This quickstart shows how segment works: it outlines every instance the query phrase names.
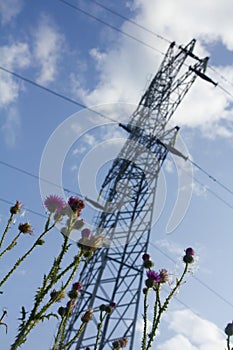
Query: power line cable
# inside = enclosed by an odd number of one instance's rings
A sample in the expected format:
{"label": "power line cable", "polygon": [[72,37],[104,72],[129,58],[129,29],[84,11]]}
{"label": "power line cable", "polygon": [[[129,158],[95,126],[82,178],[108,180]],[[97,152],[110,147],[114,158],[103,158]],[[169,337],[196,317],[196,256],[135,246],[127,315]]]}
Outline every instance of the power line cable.
{"label": "power line cable", "polygon": [[120,33],[125,36],[126,36],[142,45],[147,47],[155,51],[161,53],[159,54],[165,55],[165,53],[160,50],[149,44],[145,43],[145,41],[141,40],[130,34],[125,32],[122,30],[107,22],[106,22],[98,17],[73,4],[65,0],[56,0],[75,10],[76,11],[80,12],[91,18],[92,18],[99,22]]}
{"label": "power line cable", "polygon": [[228,187],[218,180],[208,172],[205,170],[199,165],[193,161],[187,156],[186,156],[183,154],[178,150],[172,146],[164,143],[158,139],[157,138],[157,143],[162,145],[167,151],[181,158],[186,161],[188,161],[199,170],[209,177],[209,179],[210,179],[221,187],[226,191],[232,195],[233,195],[233,191]]}
{"label": "power line cable", "polygon": [[188,157],[188,161],[192,164],[202,172],[209,177],[212,181],[216,183],[226,191],[229,193],[233,195],[233,191],[228,187],[223,184],[223,183],[218,180],[213,176],[209,173],[196,163],[190,159]]}
{"label": "power line cable", "polygon": [[[204,287],[207,289],[217,297],[223,301],[225,303],[233,308],[233,303],[232,303],[224,297],[214,289],[204,282],[199,278],[194,275],[192,275],[193,278]],[[156,245],[152,242],[150,242],[150,246],[151,245],[163,255],[169,259],[171,261],[176,264],[178,262],[174,259],[169,255],[162,250]]]}
{"label": "power line cable", "polygon": [[[163,52],[151,45],[146,43],[145,41],[139,39],[132,35],[127,33],[120,29],[104,21],[98,17],[87,12],[76,5],[74,5],[69,2],[65,0],[57,0],[78,11],[90,17],[111,28],[112,29],[117,31],[124,35],[129,37],[129,38],[134,40],[145,46],[146,46],[158,52],[163,55],[165,55],[165,53]],[[172,41],[157,33],[141,25],[127,17],[114,10],[111,9],[95,0],[88,0],[96,4],[107,11],[131,23],[147,32],[168,43],[171,43]],[[208,65],[208,69],[209,68],[217,74],[223,80],[233,86],[233,83],[229,81],[229,80],[210,65]],[[227,94],[233,98],[233,94],[229,92],[229,91],[219,84],[217,84],[218,87]],[[176,48],[180,48],[180,45],[179,45],[175,43]],[[186,64],[183,64],[188,67],[190,67]]]}
{"label": "power line cable", "polygon": [[215,192],[208,187],[199,180],[193,175],[191,175],[182,167],[180,167],[186,174],[188,176],[191,178],[197,183],[203,187],[203,189],[209,192],[215,197],[222,202],[231,209],[233,209],[233,205],[232,205],[229,203]]}
{"label": "power line cable", "polygon": [[23,169],[8,163],[1,160],[0,159],[0,164],[14,170],[38,180],[45,182],[54,186],[61,189],[62,188],[65,192],[70,193],[77,194],[75,195],[83,197],[81,194],[64,187],[61,186],[53,182],[46,179],[42,178],[41,177]]}
{"label": "power line cable", "polygon": [[68,97],[65,95],[46,87],[43,85],[36,83],[35,81],[28,78],[20,74],[14,72],[2,66],[0,66],[0,70],[1,70],[13,76],[39,88],[64,100],[66,100],[66,101],[88,110],[100,116],[113,122],[118,122],[116,123],[120,122],[99,112],[93,109],[88,107],[80,102],[77,101]]}
{"label": "power line cable", "polygon": [[[0,70],[1,70],[17,78],[27,82],[54,95],[78,106],[89,110],[90,111],[100,116],[113,122],[118,124],[119,120],[118,122],[117,120],[107,116],[95,110],[88,107],[81,103],[66,96],[55,91],[40,84],[39,84],[32,80],[12,71],[1,66],[0,65]],[[233,191],[226,186],[206,171],[197,164],[192,161],[188,158],[189,161],[196,167],[204,173],[213,181],[230,193],[233,194]],[[60,1],[64,1],[62,0],[57,0]]]}
{"label": "power line cable", "polygon": [[[230,302],[219,293],[211,287],[204,282],[199,278],[193,275],[191,276],[195,279],[207,289],[217,297],[227,304],[233,308],[233,304]],[[176,263],[176,262],[171,256],[167,254],[162,250],[156,246],[153,242],[150,242],[150,246],[151,245],[162,254],[167,258],[174,263]],[[47,216],[36,211],[30,209],[26,207],[24,207],[25,210],[35,215],[45,218],[47,218]],[[3,198],[0,198],[0,201],[8,205],[13,205],[16,204]],[[184,306],[187,306],[187,304],[185,304],[179,300]],[[187,308],[191,309],[190,307]]]}
{"label": "power line cable", "polygon": [[[29,212],[38,216],[45,218],[47,218],[47,216],[36,211],[35,211],[23,206],[23,210],[24,209]],[[2,198],[0,198],[0,201],[6,204],[11,205],[11,206],[15,204],[15,203],[12,202]]]}
{"label": "power line cable", "polygon": [[[84,198],[86,197],[77,192],[61,186],[57,184],[32,173],[23,169],[8,163],[1,160],[0,159],[0,164],[14,170],[38,180],[48,183],[56,187],[61,189],[61,188],[66,192],[72,194],[74,194],[83,198]],[[208,187],[199,180],[194,176],[189,174],[184,168],[180,166],[187,176],[191,177],[194,181],[201,185],[205,190],[209,192],[219,200],[222,202],[231,209],[233,209],[233,206],[215,192]],[[88,197],[87,201],[88,200],[93,204],[90,199]]]}
{"label": "power line cable", "polygon": [[233,86],[233,82],[232,82],[223,75],[211,65],[208,64],[208,68],[214,72],[224,81]]}
{"label": "power line cable", "polygon": [[129,18],[114,10],[113,10],[106,6],[102,4],[95,0],[88,0],[93,3],[94,3],[100,7],[126,21],[145,31],[162,40],[163,40],[168,43],[171,44],[172,41],[171,41],[167,39],[161,35],[158,34],[146,27]]}

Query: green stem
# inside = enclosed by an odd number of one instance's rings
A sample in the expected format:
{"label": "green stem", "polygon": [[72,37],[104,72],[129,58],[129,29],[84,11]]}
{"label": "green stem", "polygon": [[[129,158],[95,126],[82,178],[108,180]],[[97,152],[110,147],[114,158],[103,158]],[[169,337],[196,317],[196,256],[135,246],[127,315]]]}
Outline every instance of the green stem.
{"label": "green stem", "polygon": [[84,330],[87,323],[82,323],[78,331],[74,337],[67,343],[64,345],[64,349],[68,349],[81,335]]}
{"label": "green stem", "polygon": [[64,321],[64,317],[62,317],[62,318],[59,325],[56,336],[54,342],[54,344],[52,350],[57,350],[57,346],[59,342],[60,335],[63,325]]}
{"label": "green stem", "polygon": [[227,350],[231,350],[230,347],[230,336],[228,336],[227,339]]}
{"label": "green stem", "polygon": [[53,224],[53,225],[43,232],[37,240],[29,250],[20,258],[19,258],[15,264],[5,277],[0,281],[0,287],[4,284],[16,269],[30,254],[34,249],[37,245],[38,240],[42,239],[45,235],[48,232],[53,228],[55,224]]}
{"label": "green stem", "polygon": [[18,239],[21,233],[22,232],[19,232],[12,241],[0,254],[0,258],[8,251],[12,249],[17,243],[17,239]]}
{"label": "green stem", "polygon": [[65,254],[67,250],[67,247],[69,238],[66,236],[64,236],[64,239],[60,254],[59,255],[55,260],[50,271],[47,276],[47,283],[50,280],[56,279],[58,271],[59,271],[60,267],[60,265]]}
{"label": "green stem", "polygon": [[15,214],[11,214],[10,219],[9,217],[8,222],[3,234],[0,241],[0,249],[3,243],[7,233],[9,229],[13,219],[14,215]]}
{"label": "green stem", "polygon": [[[36,300],[35,304],[32,311],[31,312],[28,320],[22,327],[18,335],[14,344],[12,345],[11,350],[16,350],[26,339],[28,335],[31,331],[36,325],[44,314],[49,308],[50,306],[56,302],[56,298],[54,301],[53,299],[48,302],[42,307],[40,311],[37,311],[39,307],[39,306],[48,292],[53,286],[57,281],[57,278],[55,281],[51,281],[51,282],[47,287],[46,289],[41,291],[41,293]],[[57,297],[58,299],[60,295],[62,295],[70,283],[73,279],[78,267],[81,260],[82,253],[80,252],[76,260],[72,271],[69,277],[66,282],[58,293]]]}
{"label": "green stem", "polygon": [[146,349],[146,345],[147,329],[147,312],[148,304],[147,306],[148,294],[149,290],[148,287],[145,291],[144,300],[144,311],[143,315],[144,325],[142,341],[142,350],[145,350]]}
{"label": "green stem", "polygon": [[[180,278],[177,282],[176,285],[172,290],[168,296],[165,300],[163,306],[160,306],[157,317],[155,319],[152,325],[152,331],[150,335],[150,338],[147,345],[146,350],[148,350],[151,348],[155,335],[157,329],[161,319],[161,317],[163,313],[167,308],[173,296],[177,290],[180,286],[182,282],[184,277],[188,270],[188,263],[186,263],[185,266],[184,270]],[[158,303],[157,299],[156,302],[157,303]]]}
{"label": "green stem", "polygon": [[100,313],[100,322],[97,327],[97,331],[98,329],[97,333],[96,340],[94,348],[94,350],[97,350],[98,344],[100,339],[101,331],[103,324],[103,322],[107,314],[105,313],[104,317],[102,314],[102,310]]}

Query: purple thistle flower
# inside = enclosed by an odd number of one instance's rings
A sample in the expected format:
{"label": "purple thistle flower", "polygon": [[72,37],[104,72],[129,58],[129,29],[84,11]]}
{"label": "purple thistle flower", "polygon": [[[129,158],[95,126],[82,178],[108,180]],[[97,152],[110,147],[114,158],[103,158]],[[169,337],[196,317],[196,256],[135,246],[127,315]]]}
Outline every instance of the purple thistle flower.
{"label": "purple thistle flower", "polygon": [[143,261],[150,260],[150,255],[148,253],[144,253],[142,257]]}
{"label": "purple thistle flower", "polygon": [[225,334],[229,336],[229,337],[233,335],[233,321],[232,323],[228,323],[225,329]]}
{"label": "purple thistle flower", "polygon": [[68,203],[71,208],[73,212],[77,213],[78,218],[81,213],[81,211],[85,206],[84,201],[79,198],[80,197],[75,197],[71,196],[68,201]]}
{"label": "purple thistle flower", "polygon": [[86,228],[82,230],[81,233],[83,239],[90,239],[92,235],[92,233],[90,229]]}
{"label": "purple thistle flower", "polygon": [[75,290],[77,290],[78,291],[82,289],[82,285],[81,282],[76,282],[72,285],[72,289]]}
{"label": "purple thistle flower", "polygon": [[76,304],[75,300],[72,299],[68,301],[66,305],[67,309],[69,309],[73,310],[75,308]]}
{"label": "purple thistle flower", "polygon": [[59,197],[55,195],[51,195],[45,199],[44,204],[47,209],[50,213],[59,212],[64,208],[65,203],[62,198]]}
{"label": "purple thistle flower", "polygon": [[111,300],[110,304],[109,304],[111,308],[115,308],[116,307],[116,303],[112,301]]}
{"label": "purple thistle flower", "polygon": [[192,257],[195,253],[193,248],[190,247],[185,250],[186,255],[191,255]]}
{"label": "purple thistle flower", "polygon": [[148,272],[147,270],[147,277],[152,279],[156,282],[160,282],[161,279],[159,273],[157,273],[157,272],[153,270],[149,270]]}
{"label": "purple thistle flower", "polygon": [[163,283],[165,283],[169,281],[169,274],[167,270],[165,269],[161,269],[159,274],[160,278],[160,282]]}

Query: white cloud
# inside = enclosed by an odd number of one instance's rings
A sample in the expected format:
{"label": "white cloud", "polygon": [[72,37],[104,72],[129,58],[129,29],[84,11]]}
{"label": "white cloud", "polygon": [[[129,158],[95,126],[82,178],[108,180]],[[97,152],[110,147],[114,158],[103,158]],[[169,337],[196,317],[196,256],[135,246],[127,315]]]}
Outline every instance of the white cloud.
{"label": "white cloud", "polygon": [[[233,39],[231,34],[233,9],[231,0],[224,0],[220,2],[208,0],[196,3],[183,0],[174,1],[170,0],[147,1],[135,0],[133,5],[137,10],[133,20],[155,32],[178,43],[186,44],[193,38],[197,38],[195,53],[201,57],[208,55],[207,44],[214,44],[219,40],[229,50],[233,50]],[[120,34],[118,38],[104,53],[96,47],[89,52],[97,64],[97,71],[99,75],[99,81],[96,87],[91,92],[81,87],[75,92],[89,105],[119,101],[124,101],[137,103],[142,95],[147,76],[155,73],[163,57],[158,53]],[[228,96],[219,89],[197,77],[196,82],[175,115],[174,120],[181,125],[200,128],[204,134],[210,137],[219,136],[229,138],[233,135],[232,120],[233,110]],[[141,30],[126,21],[122,26],[121,30],[162,51],[166,51],[168,44]],[[231,77],[233,73],[233,67],[217,67],[221,74],[228,71]],[[218,80],[213,71],[207,70],[207,74]],[[221,22],[221,26],[215,25]]]}
{"label": "white cloud", "polygon": [[[6,143],[10,147],[14,147],[16,143],[17,139],[17,135],[20,129],[20,117],[16,108],[11,105],[17,100],[20,86],[18,81],[14,79],[11,75],[3,71],[0,71],[0,108],[3,108],[3,114],[5,114],[5,120],[2,125],[1,130]],[[22,42],[16,42],[9,45],[5,45],[0,48],[0,65],[8,69],[13,70],[20,68],[25,68],[29,66],[31,59],[29,48],[27,44]]]}
{"label": "white cloud", "polygon": [[8,23],[15,17],[19,14],[22,8],[23,4],[22,0],[0,0],[0,15],[1,23],[4,25]]}
{"label": "white cloud", "polygon": [[176,256],[182,257],[183,253],[184,253],[184,249],[176,243],[175,243],[169,239],[160,239],[162,240],[158,240],[155,242],[155,246],[159,246],[157,247],[164,249],[170,254],[173,256],[178,257]]}
{"label": "white cloud", "polygon": [[187,338],[181,335],[177,335],[168,340],[163,343],[162,346],[158,346],[158,349],[167,350],[175,350],[179,349],[192,350],[197,350],[199,349],[195,346],[193,346]]}
{"label": "white cloud", "polygon": [[35,33],[34,52],[35,58],[41,67],[40,72],[37,78],[37,82],[40,84],[46,84],[53,81],[55,79],[58,68],[58,64],[62,50],[64,42],[64,38],[62,34],[57,30],[49,17],[44,15],[41,18],[37,29]]}
{"label": "white cloud", "polygon": [[6,119],[1,128],[1,131],[5,140],[6,144],[10,147],[14,147],[17,141],[17,137],[20,127],[20,120],[19,115],[15,107],[9,107],[7,111],[7,114]]}
{"label": "white cloud", "polygon": [[176,333],[176,334],[159,346],[158,349],[167,350],[178,350],[182,349],[193,350],[216,350],[223,349],[225,344],[225,337],[224,332],[220,329],[213,323],[194,314],[191,310],[186,309],[182,310],[169,312],[165,315],[164,319],[168,325],[168,329]]}
{"label": "white cloud", "polygon": [[24,68],[28,66],[30,62],[31,58],[29,50],[28,44],[23,42],[16,42],[9,45],[7,45],[0,47],[0,60],[1,64],[10,69],[14,67],[15,68]]}
{"label": "white cloud", "polygon": [[[16,42],[9,45],[5,45],[0,48],[0,65],[8,69],[26,68],[30,63],[31,58],[28,45],[25,43],[20,42]],[[0,92],[1,90],[0,99],[0,107],[5,107],[16,100],[18,96],[19,87],[18,83],[12,77],[12,76],[5,72],[1,71],[0,74]]]}

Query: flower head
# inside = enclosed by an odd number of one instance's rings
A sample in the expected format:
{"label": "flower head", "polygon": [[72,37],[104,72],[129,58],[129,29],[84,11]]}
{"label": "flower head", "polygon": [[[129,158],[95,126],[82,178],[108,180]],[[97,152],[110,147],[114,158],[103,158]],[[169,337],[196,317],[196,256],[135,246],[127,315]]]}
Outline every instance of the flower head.
{"label": "flower head", "polygon": [[117,340],[112,343],[113,347],[113,349],[119,350],[121,348],[125,348],[127,346],[128,340],[127,338],[121,338]]}
{"label": "flower head", "polygon": [[92,233],[90,229],[86,228],[82,230],[81,233],[83,239],[90,239],[92,235]]}
{"label": "flower head", "polygon": [[18,227],[18,228],[21,233],[26,234],[32,234],[33,230],[32,232],[31,225],[27,222],[23,224],[21,222]]}
{"label": "flower head", "polygon": [[10,208],[10,213],[14,215],[18,214],[20,212],[21,206],[21,202],[17,200],[15,204],[15,205]]}
{"label": "flower head", "polygon": [[89,308],[81,318],[81,321],[84,323],[88,323],[92,318],[94,310],[95,309],[91,308],[90,309]]}
{"label": "flower head", "polygon": [[143,261],[150,260],[150,255],[148,253],[144,253],[142,257]]}
{"label": "flower head", "polygon": [[225,329],[225,334],[228,336],[232,336],[233,334],[233,321],[232,323],[228,323]]}
{"label": "flower head", "polygon": [[117,306],[115,302],[111,301],[109,305],[113,308],[117,308],[115,307]]}
{"label": "flower head", "polygon": [[194,249],[190,247],[185,250],[186,255],[192,255],[192,257],[195,253]]}
{"label": "flower head", "polygon": [[56,195],[51,195],[45,199],[44,204],[47,209],[50,213],[56,213],[54,212],[60,213],[60,211],[64,208],[65,204],[64,200]]}
{"label": "flower head", "polygon": [[106,312],[107,314],[111,314],[114,309],[115,309],[116,305],[116,303],[112,302],[110,302],[109,305],[105,305],[105,304],[100,305],[100,311]]}
{"label": "flower head", "polygon": [[190,247],[186,249],[185,252],[186,253],[184,257],[183,256],[183,260],[186,264],[190,264],[194,262],[194,257],[193,257],[195,253],[193,248]]}
{"label": "flower head", "polygon": [[72,288],[73,290],[77,290],[78,291],[82,289],[82,283],[80,282],[75,282],[74,284],[73,282]]}
{"label": "flower head", "polygon": [[63,291],[62,293],[57,291],[54,289],[53,290],[50,294],[50,298],[52,298],[49,300],[53,300],[57,302],[58,302],[65,297],[65,293]]}
{"label": "flower head", "polygon": [[149,270],[148,272],[147,270],[147,277],[153,280],[155,281],[153,282],[159,282],[161,281],[160,274],[157,272],[153,270]]}
{"label": "flower head", "polygon": [[68,201],[68,203],[70,207],[75,214],[76,212],[78,217],[79,217],[81,213],[81,211],[85,206],[84,201],[79,198],[80,197],[75,197],[71,196]]}
{"label": "flower head", "polygon": [[69,300],[66,305],[67,308],[73,310],[75,308],[76,304],[75,300]]}
{"label": "flower head", "polygon": [[165,283],[169,281],[169,275],[167,270],[165,269],[161,269],[159,273],[160,281],[160,283]]}
{"label": "flower head", "polygon": [[67,311],[67,309],[66,308],[61,306],[60,308],[59,306],[58,313],[61,317],[62,317],[66,315]]}

